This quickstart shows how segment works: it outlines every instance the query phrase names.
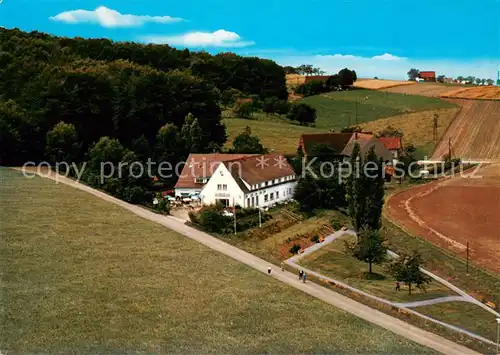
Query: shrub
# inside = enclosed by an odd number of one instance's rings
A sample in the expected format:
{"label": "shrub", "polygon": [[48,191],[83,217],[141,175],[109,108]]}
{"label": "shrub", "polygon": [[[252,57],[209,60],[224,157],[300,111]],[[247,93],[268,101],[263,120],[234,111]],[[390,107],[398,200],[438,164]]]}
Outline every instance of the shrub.
{"label": "shrub", "polygon": [[319,237],[320,236],[316,235],[312,238],[311,237],[311,241],[315,243],[319,243]]}
{"label": "shrub", "polygon": [[290,253],[293,254],[297,254],[301,248],[301,246],[297,244],[294,244],[289,250]]}

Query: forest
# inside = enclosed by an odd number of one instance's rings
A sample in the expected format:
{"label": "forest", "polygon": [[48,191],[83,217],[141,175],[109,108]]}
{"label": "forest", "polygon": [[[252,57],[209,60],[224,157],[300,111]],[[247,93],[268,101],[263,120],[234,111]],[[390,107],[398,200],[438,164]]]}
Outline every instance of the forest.
{"label": "forest", "polygon": [[22,165],[27,161],[56,163],[62,159],[80,164],[95,161],[96,157],[131,160],[151,158],[158,161],[168,158],[174,164],[185,159],[189,153],[219,152],[227,139],[225,128],[221,121],[221,98],[227,92],[238,92],[249,97],[286,99],[285,70],[271,60],[239,56],[232,53],[211,54],[177,49],[164,45],[146,45],[128,42],[115,42],[105,39],[64,38],[37,32],[26,33],[16,29],[12,30],[0,28],[0,166]]}

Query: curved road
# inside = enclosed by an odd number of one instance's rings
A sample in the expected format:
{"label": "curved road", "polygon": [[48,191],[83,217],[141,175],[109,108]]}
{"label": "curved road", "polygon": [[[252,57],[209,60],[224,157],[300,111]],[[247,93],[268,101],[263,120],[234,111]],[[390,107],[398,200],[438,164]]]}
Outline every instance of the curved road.
{"label": "curved road", "polygon": [[[310,295],[361,318],[395,333],[415,342],[445,354],[455,355],[470,354],[480,354],[474,351],[432,333],[426,331],[360,303],[314,283],[302,283],[295,274],[275,268],[271,277],[296,288]],[[39,175],[87,192],[109,202],[116,204],[143,218],[162,225],[183,235],[199,242],[210,248],[228,256],[249,266],[267,275],[268,262],[209,235],[186,225],[178,219],[157,214],[115,198],[102,192],[62,176],[51,173]]]}

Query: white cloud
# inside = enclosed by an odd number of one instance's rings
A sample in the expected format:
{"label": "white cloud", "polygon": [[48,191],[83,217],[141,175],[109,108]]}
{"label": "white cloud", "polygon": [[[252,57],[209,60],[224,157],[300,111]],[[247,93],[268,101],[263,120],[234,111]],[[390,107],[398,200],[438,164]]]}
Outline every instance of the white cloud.
{"label": "white cloud", "polygon": [[166,44],[189,47],[245,47],[255,44],[251,41],[243,41],[241,37],[236,33],[227,31],[222,29],[214,32],[192,32],[174,36],[149,36],[141,38],[148,43]]}
{"label": "white cloud", "polygon": [[372,59],[379,60],[394,61],[406,59],[406,58],[395,56],[393,55],[388,53],[384,53],[384,54],[372,57]]}
{"label": "white cloud", "polygon": [[142,15],[122,14],[115,10],[101,6],[92,11],[82,10],[74,10],[60,13],[55,16],[49,18],[52,20],[70,24],[87,23],[99,24],[104,27],[110,28],[115,27],[137,27],[149,22],[164,24],[182,21],[184,19],[167,16],[150,16]]}
{"label": "white cloud", "polygon": [[282,65],[286,65],[297,66],[303,64],[311,64],[322,69],[329,74],[333,74],[346,67],[355,70],[359,78],[371,78],[375,77],[387,79],[400,80],[407,80],[407,73],[410,68],[417,68],[422,71],[429,70],[436,71],[437,75],[444,75],[452,77],[471,75],[477,77],[495,79],[499,60],[467,60],[461,61],[448,59],[436,60],[429,60],[400,57],[387,53],[371,57],[364,57],[358,56],[337,54],[329,55],[304,55],[274,56],[272,59]]}

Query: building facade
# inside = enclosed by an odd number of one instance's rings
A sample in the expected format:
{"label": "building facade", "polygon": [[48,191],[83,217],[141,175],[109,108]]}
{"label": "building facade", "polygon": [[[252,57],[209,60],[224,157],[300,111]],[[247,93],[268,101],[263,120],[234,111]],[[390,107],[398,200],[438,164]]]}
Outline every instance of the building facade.
{"label": "building facade", "polygon": [[[175,195],[179,197],[187,197],[191,194],[199,194],[201,202],[206,205],[221,203],[227,206],[238,205],[242,207],[268,207],[292,199],[297,185],[297,176],[284,156],[268,154],[264,155],[212,154],[192,154],[189,158],[183,173],[175,187]],[[211,165],[207,172],[200,169],[201,161]],[[196,161],[200,164],[195,168]]]}
{"label": "building facade", "polygon": [[210,180],[204,187],[200,194],[202,203],[207,205],[221,203],[227,206],[256,207],[264,208],[292,199],[297,183],[295,172],[288,172],[283,176],[278,177],[271,179],[264,178],[259,182],[251,184],[246,182],[238,175],[231,173],[226,164],[221,163]]}

